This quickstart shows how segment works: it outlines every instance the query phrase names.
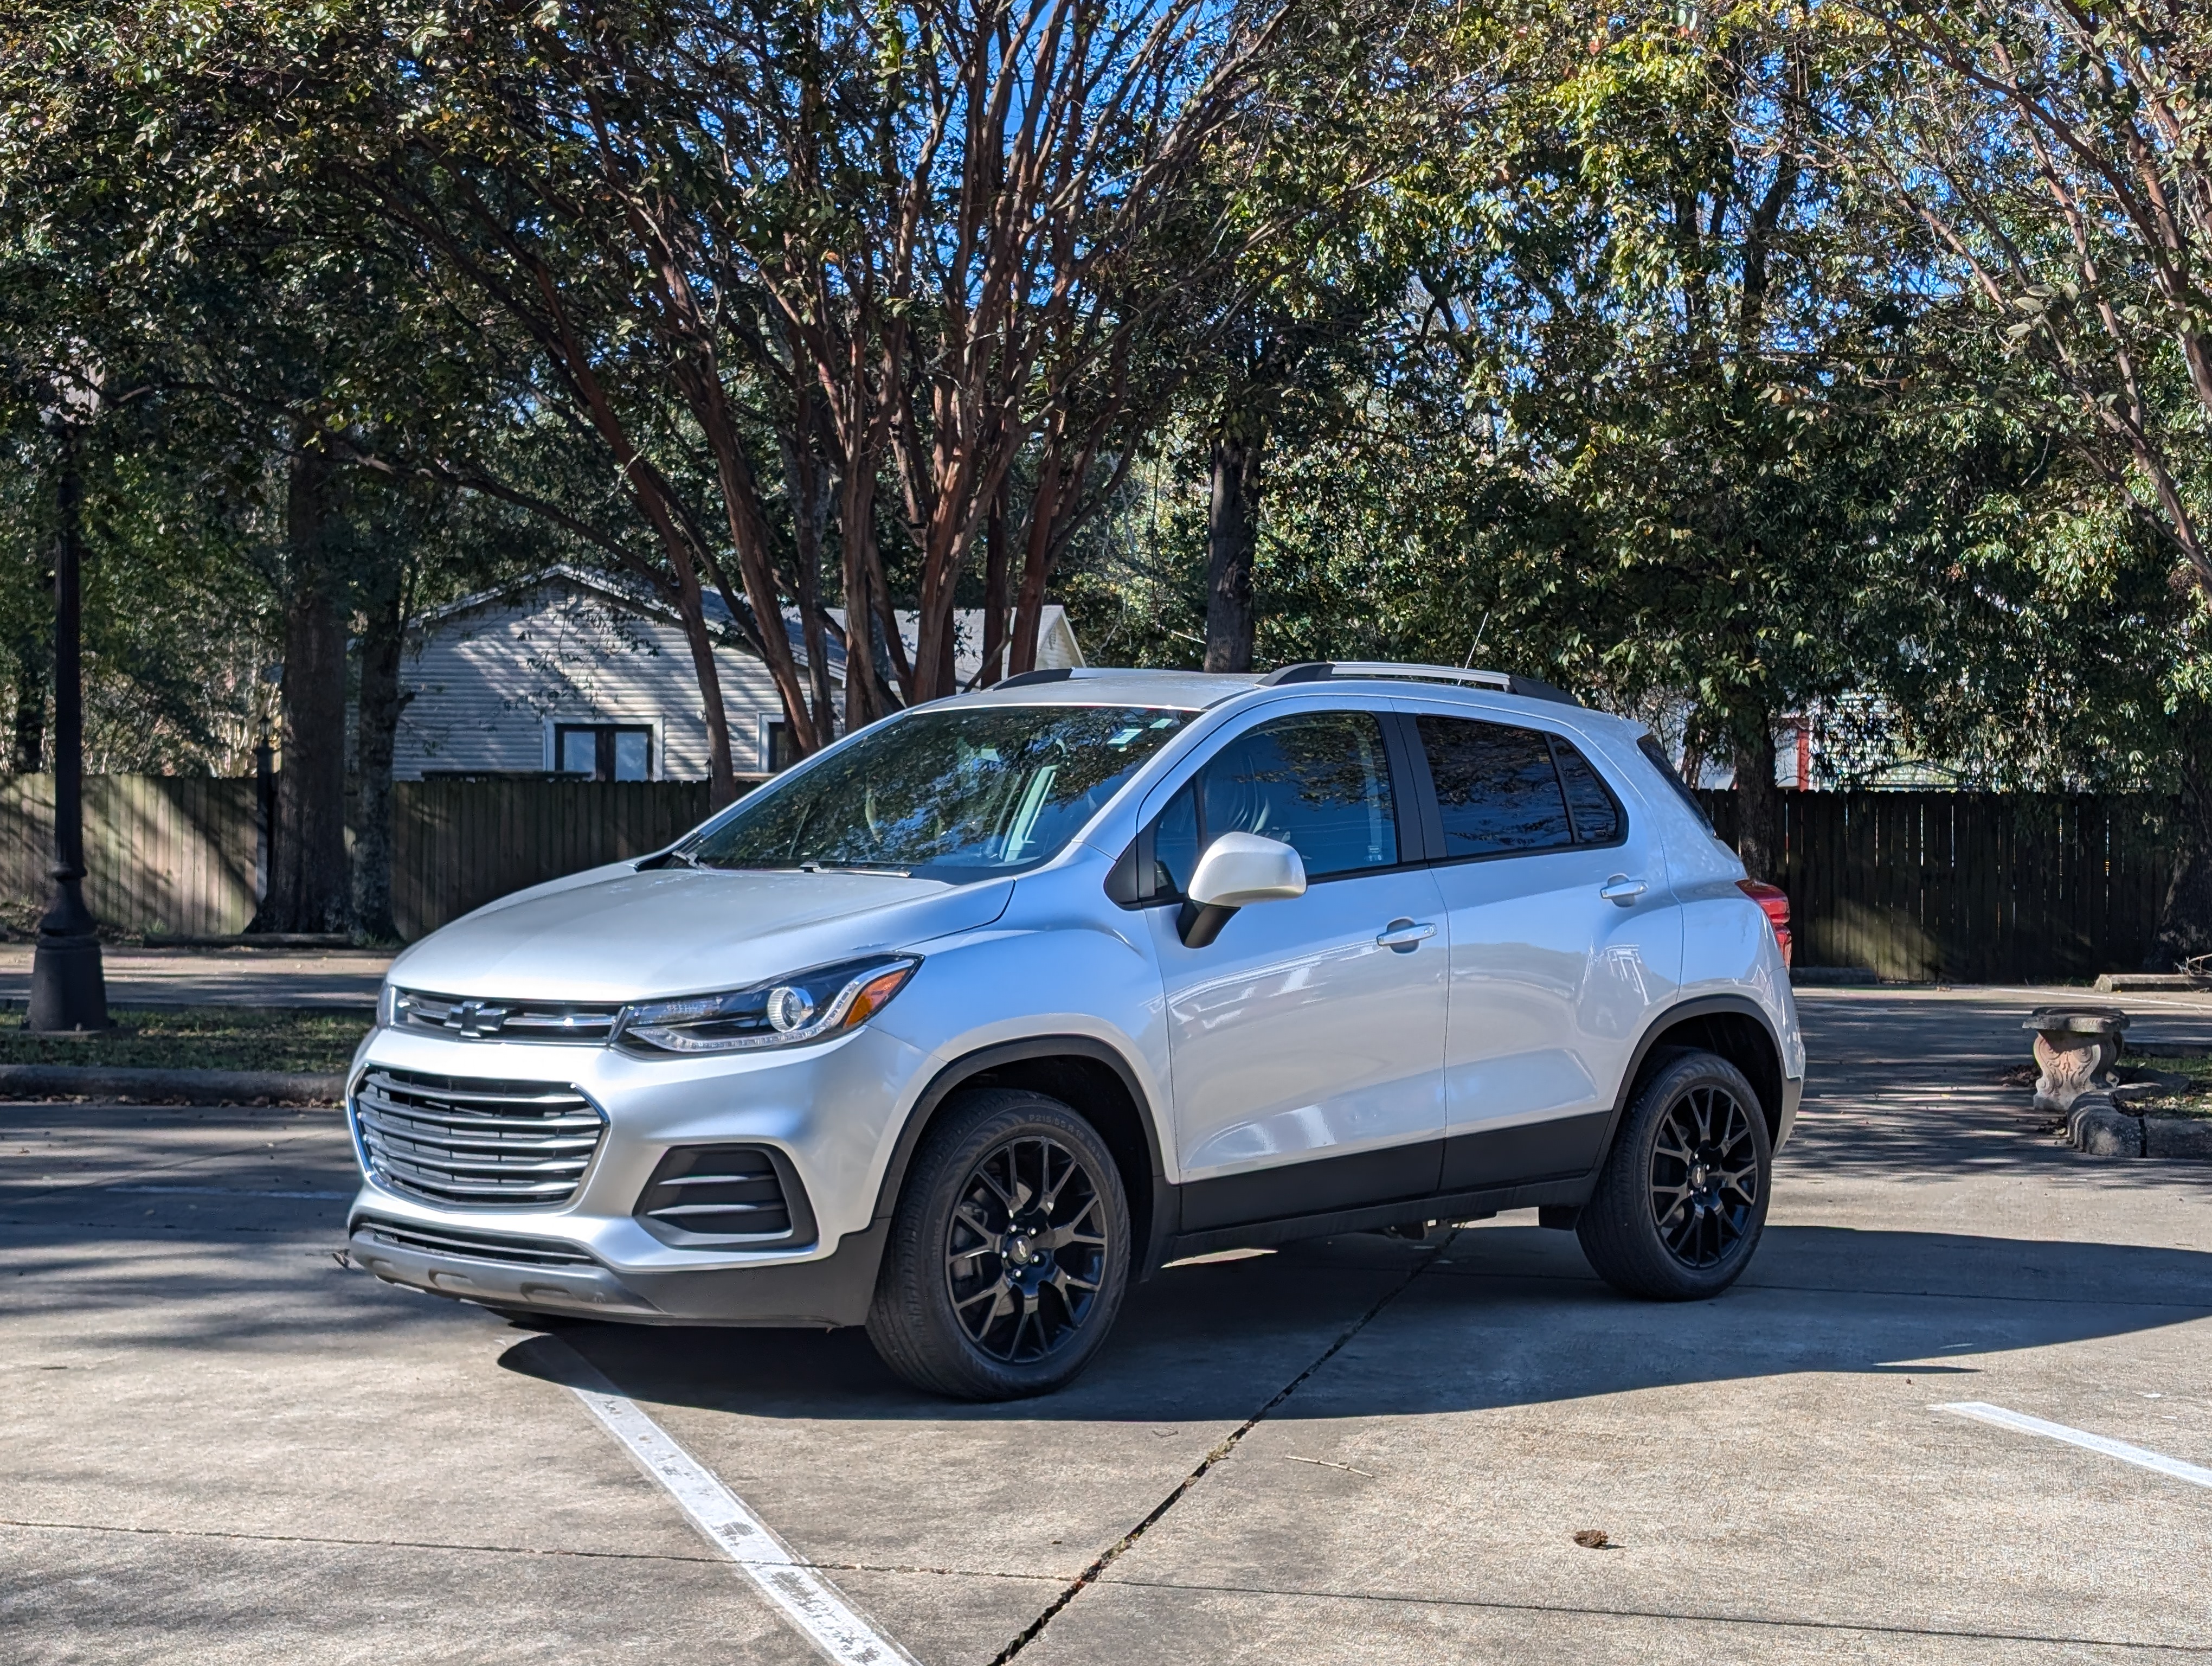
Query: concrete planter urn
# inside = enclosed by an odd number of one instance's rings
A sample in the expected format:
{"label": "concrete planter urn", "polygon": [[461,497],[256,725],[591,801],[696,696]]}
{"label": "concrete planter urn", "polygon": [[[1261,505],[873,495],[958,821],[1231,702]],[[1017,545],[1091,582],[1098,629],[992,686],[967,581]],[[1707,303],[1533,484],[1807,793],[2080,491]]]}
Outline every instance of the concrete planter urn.
{"label": "concrete planter urn", "polygon": [[2040,1071],[2033,1104],[2039,1110],[2065,1116],[2085,1093],[2107,1091],[2118,1083],[2115,1068],[2130,1017],[2118,1008],[2088,1006],[2041,1007],[2024,1020],[2024,1028],[2034,1031],[2033,1055]]}

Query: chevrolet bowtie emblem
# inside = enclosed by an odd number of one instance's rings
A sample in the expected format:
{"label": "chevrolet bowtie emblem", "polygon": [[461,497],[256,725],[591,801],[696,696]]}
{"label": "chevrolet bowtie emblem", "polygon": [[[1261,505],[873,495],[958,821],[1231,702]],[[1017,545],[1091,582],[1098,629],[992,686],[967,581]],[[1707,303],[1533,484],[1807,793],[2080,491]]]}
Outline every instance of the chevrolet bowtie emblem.
{"label": "chevrolet bowtie emblem", "polygon": [[444,1026],[465,1037],[478,1037],[497,1034],[507,1016],[506,1010],[475,999],[460,1002],[449,1010]]}

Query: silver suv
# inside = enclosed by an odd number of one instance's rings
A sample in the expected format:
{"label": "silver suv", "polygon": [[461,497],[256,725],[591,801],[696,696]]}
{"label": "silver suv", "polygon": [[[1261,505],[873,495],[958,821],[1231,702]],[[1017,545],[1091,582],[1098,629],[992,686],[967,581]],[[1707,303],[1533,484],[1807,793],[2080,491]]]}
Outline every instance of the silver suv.
{"label": "silver suv", "polygon": [[380,1278],[503,1311],[676,1325],[865,1326],[888,1365],[925,1389],[977,1399],[1032,1395],[1066,1383],[1101,1347],[1131,1280],[1210,1250],[1538,1210],[1543,1225],[1573,1228],[1596,1272],[1625,1293],[1663,1300],[1714,1296],[1740,1275],[1758,1243],[1805,1066],[1777,920],[1642,729],[1518,677],[1419,666],[1312,664],[1255,677],[1102,670],[1040,672],[893,716],[790,770],[663,852],[515,893],[434,933],[398,958],[349,1078],[349,1114],[366,1181],[349,1212],[352,1256]]}

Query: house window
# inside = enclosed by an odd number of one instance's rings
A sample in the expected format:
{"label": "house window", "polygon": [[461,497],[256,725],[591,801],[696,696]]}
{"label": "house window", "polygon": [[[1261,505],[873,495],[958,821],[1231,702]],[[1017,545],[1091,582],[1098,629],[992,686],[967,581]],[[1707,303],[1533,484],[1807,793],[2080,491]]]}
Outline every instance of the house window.
{"label": "house window", "polygon": [[646,781],[653,778],[652,733],[651,726],[560,724],[555,728],[555,763],[558,775],[600,781]]}
{"label": "house window", "polygon": [[781,718],[763,718],[761,727],[761,766],[768,773],[777,773],[789,767],[796,759],[788,721]]}

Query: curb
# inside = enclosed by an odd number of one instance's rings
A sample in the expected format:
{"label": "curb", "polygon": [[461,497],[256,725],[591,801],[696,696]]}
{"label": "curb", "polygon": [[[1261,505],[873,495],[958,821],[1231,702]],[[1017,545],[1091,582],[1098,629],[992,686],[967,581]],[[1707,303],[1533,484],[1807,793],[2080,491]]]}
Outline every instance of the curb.
{"label": "curb", "polygon": [[0,1097],[84,1097],[89,1098],[126,1098],[143,1103],[175,1104],[213,1104],[260,1101],[295,1104],[337,1104],[343,1098],[343,1076],[281,1072],[208,1069],[172,1069],[17,1064],[0,1066]]}

